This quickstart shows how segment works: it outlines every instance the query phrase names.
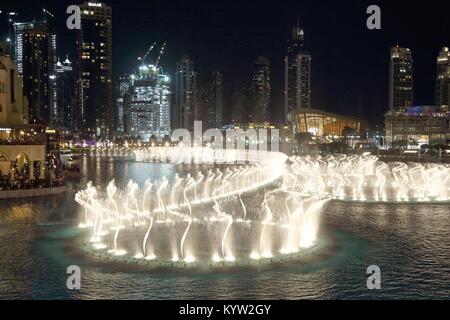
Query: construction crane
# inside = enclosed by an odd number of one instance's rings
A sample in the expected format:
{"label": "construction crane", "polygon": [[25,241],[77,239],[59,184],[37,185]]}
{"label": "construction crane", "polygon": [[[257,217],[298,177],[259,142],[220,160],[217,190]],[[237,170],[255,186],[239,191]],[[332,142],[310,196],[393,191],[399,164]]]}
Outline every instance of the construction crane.
{"label": "construction crane", "polygon": [[[157,44],[157,42],[154,42],[148,49],[143,57],[139,57],[138,60],[141,61],[142,64],[144,64],[146,60]],[[165,50],[166,45],[166,41],[162,46],[159,53],[155,63],[155,67],[157,67],[162,56]]]}
{"label": "construction crane", "polygon": [[156,67],[157,67],[162,56],[164,52],[166,46],[166,42],[165,41],[161,48],[159,55],[156,61],[156,65],[155,63]]}
{"label": "construction crane", "polygon": [[144,63],[146,59],[157,43],[158,42],[154,42],[149,48],[146,53],[145,53],[143,57],[138,57],[138,60],[142,61],[142,63]]}
{"label": "construction crane", "polygon": [[43,13],[46,15],[51,16],[49,17],[54,18],[54,15],[50,12],[44,8],[42,8]]}

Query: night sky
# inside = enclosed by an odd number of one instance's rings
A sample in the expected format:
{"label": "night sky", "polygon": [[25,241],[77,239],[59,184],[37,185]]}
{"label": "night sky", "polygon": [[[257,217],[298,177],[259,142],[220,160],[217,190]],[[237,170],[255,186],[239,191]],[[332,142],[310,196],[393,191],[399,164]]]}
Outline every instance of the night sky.
{"label": "night sky", "polygon": [[[229,114],[231,92],[249,80],[253,60],[260,55],[267,56],[271,60],[272,84],[272,119],[280,120],[283,112],[284,58],[292,27],[296,24],[297,16],[306,33],[305,48],[312,53],[312,106],[319,109],[367,118],[373,123],[380,123],[388,106],[389,47],[398,44],[413,50],[415,83],[414,104],[434,104],[434,87],[436,68],[436,58],[442,46],[450,46],[450,1],[431,0],[426,2],[398,0],[382,1],[338,1],[334,0],[296,1],[281,0],[277,1],[230,0],[226,1],[124,0],[106,1],[113,9],[113,35],[114,73],[115,77],[136,67],[137,59],[154,41],[167,42],[166,52],[160,63],[167,72],[174,73],[176,63],[183,53],[189,54],[195,62],[201,83],[205,82],[210,72],[216,69],[223,71],[225,84],[226,107]],[[74,42],[74,33],[65,28],[65,7],[78,2],[61,0],[1,1],[0,10],[19,12],[19,22],[41,16],[41,8],[44,7],[56,15],[59,55],[73,58]],[[366,28],[366,8],[372,4],[380,5],[382,12],[382,30],[371,31]],[[0,36],[3,41],[6,37],[5,16],[1,15]]]}

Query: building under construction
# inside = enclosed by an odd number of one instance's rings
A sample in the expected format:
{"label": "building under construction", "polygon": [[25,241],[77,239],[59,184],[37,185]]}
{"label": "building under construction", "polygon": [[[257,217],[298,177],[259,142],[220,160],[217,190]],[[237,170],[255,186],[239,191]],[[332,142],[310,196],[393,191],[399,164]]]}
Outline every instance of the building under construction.
{"label": "building under construction", "polygon": [[171,130],[170,121],[170,79],[163,71],[159,64],[160,59],[164,51],[165,43],[162,46],[158,57],[155,62],[150,64],[145,61],[156,44],[154,43],[143,57],[139,58],[140,62],[139,70],[131,76],[131,81],[127,91],[124,96],[124,116],[125,132],[131,136],[140,137],[146,141],[153,137],[159,138],[163,138],[169,135]]}

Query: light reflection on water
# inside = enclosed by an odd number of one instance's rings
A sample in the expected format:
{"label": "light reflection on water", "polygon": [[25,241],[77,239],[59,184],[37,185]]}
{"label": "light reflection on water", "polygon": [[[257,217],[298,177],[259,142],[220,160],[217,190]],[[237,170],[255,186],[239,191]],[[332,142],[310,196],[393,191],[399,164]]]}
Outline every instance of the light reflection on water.
{"label": "light reflection on water", "polygon": [[[89,179],[96,185],[105,184],[115,177],[117,185],[124,186],[130,178],[142,185],[147,178],[155,178],[164,175],[170,179],[177,170],[170,164],[144,164],[124,161],[114,162],[109,159],[82,158],[84,176],[81,182],[73,184],[73,190],[68,194],[54,197],[28,200],[0,201],[0,298],[83,299],[111,298],[116,299],[187,299],[191,298],[216,299],[287,299],[424,298],[447,298],[450,294],[450,205],[360,204],[331,203],[327,206],[322,217],[322,232],[333,238],[335,245],[329,256],[319,258],[306,264],[291,265],[258,272],[249,271],[214,274],[202,274],[163,272],[140,272],[127,270],[122,267],[92,263],[78,254],[73,241],[79,230],[71,227],[77,224],[79,208],[73,200],[74,192],[84,186]],[[66,267],[71,264],[81,265],[82,271],[82,289],[79,293],[66,290]],[[380,265],[382,272],[382,291],[370,291],[366,289],[366,268],[372,264]]]}

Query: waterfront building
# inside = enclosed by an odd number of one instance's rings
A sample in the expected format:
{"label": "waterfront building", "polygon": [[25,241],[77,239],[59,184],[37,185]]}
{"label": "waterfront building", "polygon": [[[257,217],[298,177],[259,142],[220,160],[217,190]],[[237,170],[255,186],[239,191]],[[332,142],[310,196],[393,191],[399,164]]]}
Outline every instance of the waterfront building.
{"label": "waterfront building", "polygon": [[43,125],[33,124],[28,124],[28,99],[23,93],[23,83],[12,60],[9,52],[5,45],[0,44],[0,189],[20,188],[23,186],[28,186],[33,185],[48,177],[47,181],[51,181],[52,177],[58,179],[59,171],[58,160],[52,155],[50,155],[50,148],[48,136],[56,131]]}
{"label": "waterfront building", "polygon": [[392,148],[418,148],[424,144],[428,145],[445,144],[450,141],[450,114],[447,110],[433,106],[417,106],[408,108],[404,112],[396,111],[388,111],[385,115],[386,144]]}
{"label": "waterfront building", "polygon": [[295,128],[294,136],[296,140],[303,140],[313,144],[324,144],[342,141],[349,137],[359,138],[360,134],[367,128],[367,121],[356,117],[348,116],[332,113],[310,108],[306,108],[298,110],[288,119],[291,123],[291,127]]}
{"label": "waterfront building", "polygon": [[[11,55],[6,45],[0,42],[0,123],[2,126],[13,125],[21,125],[28,124],[29,118],[28,99],[23,93],[23,81],[18,72],[16,67],[11,59]],[[0,134],[4,135],[4,132]]]}

